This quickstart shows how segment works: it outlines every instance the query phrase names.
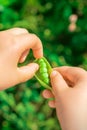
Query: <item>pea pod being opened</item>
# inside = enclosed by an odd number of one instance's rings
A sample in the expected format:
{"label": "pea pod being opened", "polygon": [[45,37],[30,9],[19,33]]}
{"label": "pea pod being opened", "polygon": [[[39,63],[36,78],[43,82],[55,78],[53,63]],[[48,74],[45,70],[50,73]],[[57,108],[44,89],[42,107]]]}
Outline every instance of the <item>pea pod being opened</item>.
{"label": "pea pod being opened", "polygon": [[48,62],[45,57],[41,57],[43,58],[37,59],[36,58],[35,63],[39,64],[39,69],[36,73],[35,76],[37,80],[38,80],[41,85],[47,89],[50,89],[51,90],[50,78],[50,74],[52,70],[52,68]]}

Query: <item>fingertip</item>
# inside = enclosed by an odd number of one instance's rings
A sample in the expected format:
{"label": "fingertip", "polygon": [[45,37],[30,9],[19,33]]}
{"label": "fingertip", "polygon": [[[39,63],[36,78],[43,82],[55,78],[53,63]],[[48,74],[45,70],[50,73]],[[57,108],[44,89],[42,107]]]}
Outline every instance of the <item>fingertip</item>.
{"label": "fingertip", "polygon": [[60,73],[58,71],[54,70],[53,70],[50,76],[51,78],[51,83],[53,91],[54,96],[57,96],[59,92],[64,90],[68,87],[67,84]]}
{"label": "fingertip", "polygon": [[62,77],[60,73],[58,71],[54,70],[51,72],[50,79],[51,77],[51,83],[58,83],[61,78],[62,80]]}
{"label": "fingertip", "polygon": [[40,47],[37,49],[33,49],[33,53],[35,58],[42,58],[43,56],[43,49],[44,48]]}
{"label": "fingertip", "polygon": [[55,100],[50,101],[48,103],[49,107],[53,108],[57,107],[55,105]]}
{"label": "fingertip", "polygon": [[48,91],[46,88],[44,91],[43,89],[42,95],[45,99],[46,98],[46,94]]}
{"label": "fingertip", "polygon": [[53,98],[54,96],[51,91],[46,89],[46,91],[45,89],[42,93],[42,96],[47,99],[49,98]]}
{"label": "fingertip", "polygon": [[32,72],[36,72],[39,68],[39,65],[36,63],[29,63],[29,65],[25,66],[30,69],[28,70],[32,69],[31,70],[30,74]]}
{"label": "fingertip", "polygon": [[54,69],[51,73],[50,77],[53,78],[58,75],[58,72],[55,70]]}
{"label": "fingertip", "polygon": [[39,68],[39,65],[36,63],[31,63],[33,68],[35,69],[36,72]]}
{"label": "fingertip", "polygon": [[20,82],[24,82],[30,79],[34,76],[36,71],[38,70],[39,66],[38,64],[34,63],[30,63],[30,64],[25,66],[19,67],[18,68],[18,73],[20,81]]}

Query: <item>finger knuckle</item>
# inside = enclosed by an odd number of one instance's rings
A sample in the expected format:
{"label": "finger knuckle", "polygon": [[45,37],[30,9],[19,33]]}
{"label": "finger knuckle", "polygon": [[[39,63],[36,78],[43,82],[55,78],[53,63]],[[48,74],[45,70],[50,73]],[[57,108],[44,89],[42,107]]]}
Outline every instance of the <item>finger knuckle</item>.
{"label": "finger knuckle", "polygon": [[16,27],[12,29],[15,31],[15,30],[20,31],[24,31],[22,32],[28,33],[28,30],[24,28],[23,28]]}
{"label": "finger knuckle", "polygon": [[32,34],[33,39],[37,42],[41,43],[41,41],[37,35],[36,34]]}

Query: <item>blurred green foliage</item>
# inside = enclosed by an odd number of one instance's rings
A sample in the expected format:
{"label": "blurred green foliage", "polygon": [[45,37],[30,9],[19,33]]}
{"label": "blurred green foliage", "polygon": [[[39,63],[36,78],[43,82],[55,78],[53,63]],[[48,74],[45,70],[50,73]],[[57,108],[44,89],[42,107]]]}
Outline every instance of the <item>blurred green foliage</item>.
{"label": "blurred green foliage", "polygon": [[[39,36],[43,44],[44,50],[44,54],[47,58],[53,67],[58,66],[68,65],[73,66],[79,66],[83,68],[87,69],[87,48],[87,1],[85,0],[0,0],[0,30],[3,30],[15,27],[20,27],[28,29],[30,33],[31,32],[34,33]],[[25,83],[20,84],[12,88],[0,92],[0,129],[3,130],[57,130],[61,130],[60,126],[56,117],[55,110],[52,109],[48,107],[47,102],[47,101],[43,99],[40,93],[41,93],[43,89],[37,82],[34,78]],[[72,17],[74,13],[77,18],[77,21],[73,23],[71,20],[71,15]],[[26,63],[27,63],[33,59],[32,55],[29,55],[31,56],[27,58]]]}

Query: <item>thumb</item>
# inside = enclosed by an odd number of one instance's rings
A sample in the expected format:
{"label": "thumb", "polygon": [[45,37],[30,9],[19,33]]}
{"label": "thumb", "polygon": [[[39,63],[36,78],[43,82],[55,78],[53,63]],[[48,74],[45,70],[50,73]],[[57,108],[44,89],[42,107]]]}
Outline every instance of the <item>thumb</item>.
{"label": "thumb", "polygon": [[31,63],[27,65],[19,68],[19,74],[20,82],[24,82],[32,78],[37,70],[39,69],[39,65],[35,63]]}
{"label": "thumb", "polygon": [[67,84],[61,75],[58,71],[53,70],[50,76],[51,80],[52,88],[53,88],[53,92],[55,95],[55,97],[61,92],[68,88],[68,85]]}

